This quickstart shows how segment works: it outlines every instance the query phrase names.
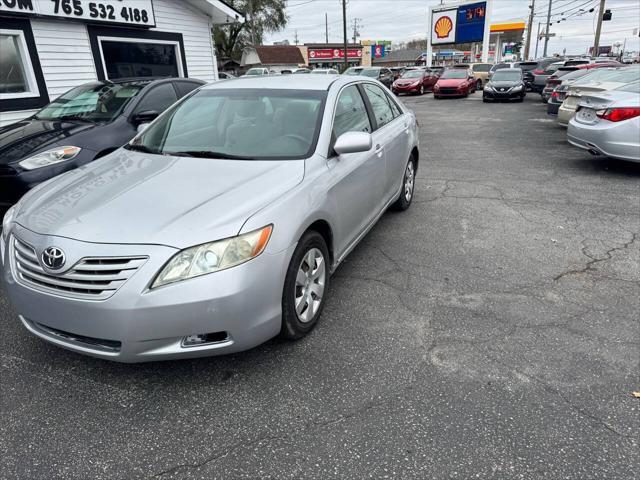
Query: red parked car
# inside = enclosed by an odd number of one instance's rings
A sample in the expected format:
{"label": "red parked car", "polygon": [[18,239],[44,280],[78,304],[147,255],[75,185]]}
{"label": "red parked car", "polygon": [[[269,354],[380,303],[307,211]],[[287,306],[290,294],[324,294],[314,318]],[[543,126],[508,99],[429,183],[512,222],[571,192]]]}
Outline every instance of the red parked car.
{"label": "red parked car", "polygon": [[437,74],[428,69],[418,69],[414,70],[408,70],[398,79],[392,84],[392,92],[397,95],[404,93],[412,93],[421,95],[428,91],[432,90],[438,79]]}
{"label": "red parked car", "polygon": [[454,68],[445,70],[440,77],[433,88],[434,98],[439,99],[438,98],[460,96],[465,97],[476,91],[476,82],[470,70],[458,68]]}

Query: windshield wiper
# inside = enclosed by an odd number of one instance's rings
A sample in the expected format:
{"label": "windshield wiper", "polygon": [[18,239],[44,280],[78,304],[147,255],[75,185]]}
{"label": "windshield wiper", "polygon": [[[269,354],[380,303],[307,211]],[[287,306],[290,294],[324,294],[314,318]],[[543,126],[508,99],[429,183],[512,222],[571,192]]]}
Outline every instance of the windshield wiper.
{"label": "windshield wiper", "polygon": [[169,156],[177,156],[188,157],[203,158],[220,159],[243,160],[250,160],[252,157],[241,156],[224,153],[220,152],[212,151],[178,151],[174,152],[166,151],[162,154]]}
{"label": "windshield wiper", "polygon": [[133,144],[128,144],[123,147],[128,150],[136,151],[153,154],[158,154],[160,153],[156,150],[151,149],[148,147],[143,145],[137,144],[139,145]]}
{"label": "windshield wiper", "polygon": [[95,121],[91,119],[84,117],[76,115],[64,115],[50,120],[57,121],[74,120],[86,122],[91,123],[95,123]]}

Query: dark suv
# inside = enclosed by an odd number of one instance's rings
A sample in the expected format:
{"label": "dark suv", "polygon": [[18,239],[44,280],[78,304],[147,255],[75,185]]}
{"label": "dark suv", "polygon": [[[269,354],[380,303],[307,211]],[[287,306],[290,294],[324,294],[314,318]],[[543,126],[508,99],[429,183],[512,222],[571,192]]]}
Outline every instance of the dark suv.
{"label": "dark suv", "polygon": [[530,90],[532,86],[534,78],[534,74],[532,72],[537,66],[539,62],[535,61],[524,61],[518,62],[515,66],[521,69],[523,73],[523,79],[527,90]]}
{"label": "dark suv", "polygon": [[179,78],[161,79],[138,78],[112,81],[100,81],[84,84],[67,92],[43,108],[33,116],[22,121],[0,128],[0,206],[14,204],[27,191],[38,184],[97,159],[117,149],[133,138],[137,132],[180,98],[205,84],[200,80]]}

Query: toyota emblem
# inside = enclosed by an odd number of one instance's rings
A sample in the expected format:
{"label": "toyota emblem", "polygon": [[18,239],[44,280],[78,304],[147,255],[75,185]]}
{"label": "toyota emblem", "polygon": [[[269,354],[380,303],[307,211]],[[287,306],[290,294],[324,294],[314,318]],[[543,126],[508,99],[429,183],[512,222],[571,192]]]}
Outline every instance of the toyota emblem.
{"label": "toyota emblem", "polygon": [[56,247],[49,247],[43,251],[42,256],[42,261],[46,267],[52,270],[59,270],[65,265],[66,259],[65,253],[60,248]]}

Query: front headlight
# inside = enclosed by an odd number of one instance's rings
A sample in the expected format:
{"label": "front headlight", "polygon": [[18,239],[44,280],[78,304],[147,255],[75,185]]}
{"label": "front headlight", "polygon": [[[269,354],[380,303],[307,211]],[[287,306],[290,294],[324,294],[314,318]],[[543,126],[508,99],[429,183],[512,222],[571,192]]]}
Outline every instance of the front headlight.
{"label": "front headlight", "polygon": [[521,86],[523,85],[519,85],[514,87],[513,87],[512,91],[521,91],[523,87]]}
{"label": "front headlight", "polygon": [[32,170],[70,160],[77,156],[81,150],[81,147],[71,146],[66,146],[62,147],[58,147],[38,154],[20,162],[19,165],[26,170]]}
{"label": "front headlight", "polygon": [[185,249],[176,254],[164,267],[157,276],[152,285],[151,289],[233,267],[246,262],[260,255],[264,250],[271,236],[273,226],[269,225],[258,230],[227,239],[222,240]]}
{"label": "front headlight", "polygon": [[486,85],[483,90],[489,92],[491,92],[493,90],[492,87],[491,87],[488,85]]}
{"label": "front headlight", "polygon": [[13,220],[16,210],[16,206],[12,206],[6,213],[4,216],[2,224],[2,230],[1,235],[2,241],[6,240],[8,236],[9,230],[10,225]]}

